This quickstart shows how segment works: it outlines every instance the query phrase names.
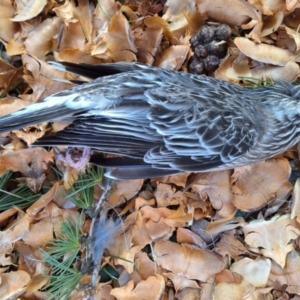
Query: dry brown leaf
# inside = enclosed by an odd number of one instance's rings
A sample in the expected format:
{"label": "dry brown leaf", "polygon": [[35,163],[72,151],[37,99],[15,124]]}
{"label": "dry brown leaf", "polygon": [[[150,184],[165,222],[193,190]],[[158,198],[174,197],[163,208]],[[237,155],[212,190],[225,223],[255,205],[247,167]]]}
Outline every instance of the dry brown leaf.
{"label": "dry brown leaf", "polygon": [[143,23],[148,27],[146,28],[157,29],[163,29],[163,34],[166,38],[171,39],[173,38],[173,35],[170,30],[169,23],[163,19],[157,16],[153,16],[151,17],[146,17],[143,21]]}
{"label": "dry brown leaf", "polygon": [[[0,88],[2,95],[1,101],[2,100],[5,100],[3,96],[7,93],[8,93],[10,88],[15,85],[18,85],[20,81],[22,74],[23,69],[22,67],[18,68],[16,68],[11,65],[7,62],[2,59],[0,59],[0,71],[1,69],[0,76]],[[5,112],[8,113],[10,112]],[[2,101],[1,102],[2,105]]]}
{"label": "dry brown leaf", "polygon": [[[54,8],[53,9],[53,10],[56,14],[65,24],[67,27],[69,24],[70,23],[75,23],[79,21],[78,18],[79,17],[75,15],[75,3],[70,1],[66,1],[63,4]],[[82,2],[81,0],[80,2]]]}
{"label": "dry brown leaf", "polygon": [[249,0],[248,2],[255,8],[261,12],[265,15],[272,15],[277,12],[279,11],[284,12],[286,6],[285,1],[279,0],[271,0],[273,1],[265,0]]}
{"label": "dry brown leaf", "polygon": [[111,295],[111,292],[113,288],[110,283],[110,282],[106,283],[98,283],[97,287],[96,285],[96,290],[94,299],[97,300],[99,299],[104,300],[113,300],[117,299],[115,297]]}
{"label": "dry brown leaf", "polygon": [[187,245],[181,245],[167,241],[157,241],[154,246],[154,253],[156,258],[156,262],[164,268],[178,275],[188,279],[194,279],[202,281],[205,281],[222,270],[225,266],[225,261],[222,257],[215,253],[211,252]]}
{"label": "dry brown leaf", "polygon": [[0,232],[0,263],[3,265],[9,265],[12,263],[10,253],[12,252],[13,248],[12,244],[19,240],[29,232],[29,227],[31,223],[33,220],[30,216],[26,215],[23,215],[22,217],[15,222],[13,226],[12,226],[8,229],[4,231]]}
{"label": "dry brown leaf", "polygon": [[245,242],[253,248],[251,250],[273,259],[276,262],[283,268],[285,265],[286,259],[286,255],[294,249],[294,245],[290,242],[295,239],[299,236],[300,232],[296,227],[296,222],[293,220],[291,220],[289,215],[282,216],[274,216],[271,220],[267,221],[263,220],[256,220],[248,224],[242,226],[243,230],[245,234]]}
{"label": "dry brown leaf", "polygon": [[163,229],[167,224],[166,230],[170,232],[176,227],[184,227],[190,225],[192,221],[193,217],[191,213],[187,213],[183,205],[179,205],[179,206],[176,210],[172,210],[167,208],[154,208],[147,206],[141,208],[141,212],[145,221],[146,226],[148,226],[148,229],[152,228],[151,232],[156,232],[156,227],[158,230],[158,224],[155,225],[155,223],[160,223]]}
{"label": "dry brown leaf", "polygon": [[64,49],[59,52],[55,52],[54,55],[56,60],[59,61],[64,61],[76,63],[96,64],[103,62],[103,60],[91,56],[90,53],[86,53],[78,49],[74,49],[66,48],[68,49]]}
{"label": "dry brown leaf", "polygon": [[49,191],[45,194],[38,200],[34,203],[28,208],[27,207],[26,213],[31,216],[34,216],[39,212],[55,197],[59,187],[59,182],[56,182]]}
{"label": "dry brown leaf", "polygon": [[216,21],[234,26],[238,26],[243,25],[242,27],[246,29],[253,29],[249,36],[258,42],[260,41],[261,31],[263,23],[261,17],[260,13],[257,12],[256,9],[247,2],[242,0],[232,0],[225,5],[224,4],[223,0],[197,0],[196,3],[198,7],[199,12],[203,15],[205,15],[212,19]]}
{"label": "dry brown leaf", "polygon": [[27,187],[35,194],[37,194],[41,189],[44,182],[46,178],[46,176],[47,175],[43,174],[38,178],[23,177],[17,179],[21,182],[26,182]]}
{"label": "dry brown leaf", "polygon": [[235,283],[239,284],[242,282],[243,278],[242,276],[236,273],[226,269],[224,270],[223,270],[219,273],[216,276],[216,282],[217,284],[222,282],[231,283]]}
{"label": "dry brown leaf", "polygon": [[258,258],[255,260],[245,257],[240,260],[233,263],[230,270],[242,276],[244,280],[245,280],[255,287],[266,287],[270,273],[271,267],[271,260],[266,258]]}
{"label": "dry brown leaf", "polygon": [[15,10],[11,1],[9,0],[1,0],[0,3],[1,10],[0,11],[0,39],[5,42],[8,42],[13,39],[15,33],[18,32],[19,28],[19,24],[12,21],[11,20],[15,13]]}
{"label": "dry brown leaf", "polygon": [[13,131],[16,136],[20,139],[24,141],[29,145],[33,144],[36,140],[40,138],[44,135],[46,131],[47,123],[42,123],[37,125],[29,126],[22,130],[15,130]]}
{"label": "dry brown leaf", "polygon": [[170,176],[169,175],[165,181],[164,181],[165,183],[174,184],[179,187],[185,187],[187,182],[188,176],[191,174],[187,172],[184,173],[181,173]]}
{"label": "dry brown leaf", "polygon": [[143,179],[139,179],[137,180],[127,180],[117,181],[113,187],[112,188],[108,197],[108,203],[110,207],[115,207],[131,199],[135,196],[137,195],[143,184],[144,180]]}
{"label": "dry brown leaf", "polygon": [[1,277],[0,292],[0,298],[4,300],[13,299],[15,299],[21,294],[25,291],[25,287],[30,280],[30,275],[24,271],[20,270],[16,271],[10,271],[9,273],[5,273],[1,274],[0,279]]}
{"label": "dry brown leaf", "polygon": [[239,49],[241,51],[247,56],[257,61],[280,66],[284,66],[290,61],[300,62],[299,56],[293,53],[288,50],[279,48],[274,46],[261,43],[262,44],[258,44],[249,40],[248,38],[240,37],[234,38],[234,42]]}
{"label": "dry brown leaf", "polygon": [[295,288],[299,288],[300,264],[300,258],[298,253],[297,250],[292,250],[287,256],[286,260],[286,264],[284,268],[282,268],[277,264],[274,262],[272,262],[271,273],[269,277],[271,287],[272,286],[273,286],[277,283],[281,286],[287,285],[287,291],[300,295],[299,289],[297,290],[299,291],[292,290]]}
{"label": "dry brown leaf", "polygon": [[44,59],[49,52],[52,52],[53,46],[54,41],[53,40],[54,36],[58,33],[63,23],[61,19],[57,17],[49,18],[44,21],[31,31],[28,37],[24,43],[26,49],[28,54]]}
{"label": "dry brown leaf", "polygon": [[[206,295],[203,295],[204,288],[201,287],[201,283],[200,285],[201,289],[200,291],[198,286],[198,288],[191,288],[189,287],[185,288],[178,293],[178,299],[188,299],[186,300],[198,299],[207,300],[212,299],[212,293],[208,296],[210,297],[206,297]],[[213,286],[213,283],[209,282],[211,283],[210,286]],[[210,284],[206,284],[207,286]]]}
{"label": "dry brown leaf", "polygon": [[166,207],[170,205],[171,205],[173,198],[172,198],[174,195],[176,191],[176,189],[174,188],[172,188],[172,186],[168,184],[159,183],[155,192],[154,193],[155,198],[156,198],[158,208],[159,207]]}
{"label": "dry brown leaf", "polygon": [[19,36],[17,40],[15,40],[13,39],[8,42],[6,46],[6,51],[9,56],[20,55],[24,53],[25,53],[25,47],[23,41]]}
{"label": "dry brown leaf", "polygon": [[298,64],[292,61],[289,61],[286,65],[282,67],[279,66],[265,65],[263,63],[261,67],[259,67],[251,69],[251,77],[260,79],[265,80],[282,81],[293,82],[299,77],[300,73],[300,68]]}
{"label": "dry brown leaf", "polygon": [[[134,270],[134,259],[136,254],[148,244],[150,244],[152,241],[148,235],[148,232],[144,225],[144,221],[139,211],[135,213],[133,213],[126,218],[124,226],[126,229],[128,221],[130,224],[130,228],[125,230],[125,233],[120,236],[116,237],[113,242],[108,248],[109,254],[115,257],[114,260],[115,264],[123,266],[128,273],[132,273]],[[120,259],[117,258],[120,257]]]}
{"label": "dry brown leaf", "polygon": [[218,211],[218,215],[223,216],[221,217],[227,218],[231,217],[236,213],[236,209],[232,203],[232,194],[230,186],[230,177],[232,170],[227,170],[225,171],[211,172],[204,178],[199,180],[199,181],[192,185],[192,189],[198,192],[201,198],[205,200],[205,196],[207,195],[213,207]]}
{"label": "dry brown leaf", "polygon": [[278,31],[278,37],[276,41],[276,46],[277,46],[281,48],[287,48],[289,51],[294,52],[298,52],[300,48],[300,33],[284,25],[281,25]]}
{"label": "dry brown leaf", "polygon": [[195,11],[195,2],[192,0],[167,0],[165,6],[168,7],[166,12],[165,13],[162,17],[162,19],[168,22],[171,33],[172,32],[184,30],[185,28],[188,24],[187,14],[193,11]]}
{"label": "dry brown leaf", "polygon": [[224,300],[224,296],[225,294],[227,298],[231,300],[239,300],[243,299],[247,294],[247,297],[252,290],[253,290],[253,288],[249,283],[248,286],[244,286],[241,284],[231,283],[221,282],[215,286],[213,294],[213,299],[216,300]]}
{"label": "dry brown leaf", "polygon": [[277,11],[277,12],[267,17],[264,21],[262,32],[262,37],[267,36],[277,31],[278,28],[282,23],[284,17],[284,13],[281,11]]}
{"label": "dry brown leaf", "polygon": [[208,224],[207,229],[206,227],[206,232],[212,235],[213,235],[226,231],[234,229],[243,225],[246,222],[240,217],[235,217],[237,218],[225,219],[220,219],[212,222]]}
{"label": "dry brown leaf", "polygon": [[145,252],[141,252],[140,250],[135,256],[135,265],[139,275],[140,276],[142,280],[146,280],[148,277],[153,276],[158,273],[157,266],[149,257]]}
{"label": "dry brown leaf", "polygon": [[22,239],[26,244],[30,245],[35,248],[40,247],[44,247],[49,241],[53,240],[54,237],[53,232],[53,224],[48,220],[43,219],[45,220],[41,220],[38,222],[30,225],[29,230],[29,231]]}
{"label": "dry brown leaf", "polygon": [[[299,9],[295,9],[294,11],[285,17],[284,21],[285,25],[291,28],[297,28],[299,24],[300,11]],[[299,1],[297,0],[292,0],[295,1],[299,6]],[[288,0],[287,0],[288,2],[290,1]]]}
{"label": "dry brown leaf", "polygon": [[138,61],[149,65],[153,65],[154,59],[158,51],[163,35],[163,29],[161,28],[155,29],[157,28],[145,28],[144,30],[142,26],[135,28],[132,32],[133,39],[136,47],[137,47],[137,55]]}
{"label": "dry brown leaf", "polygon": [[[192,280],[183,277],[173,273],[164,273],[163,275],[170,279],[173,282],[175,291],[177,293],[182,290],[187,288],[200,289],[200,288],[196,280]],[[189,298],[185,298],[183,299],[187,299]]]}
{"label": "dry brown leaf", "polygon": [[182,244],[183,243],[194,245],[200,248],[206,249],[207,245],[203,239],[198,235],[192,231],[184,228],[178,228],[176,232],[176,238],[177,242]]}
{"label": "dry brown leaf", "polygon": [[33,293],[41,289],[49,283],[49,277],[48,279],[45,275],[45,273],[41,274],[33,275],[30,280],[26,287],[26,292],[29,293]]}
{"label": "dry brown leaf", "polygon": [[[289,180],[291,169],[290,165],[287,159],[283,158],[276,158],[244,167],[236,168],[231,176],[232,192],[234,196],[231,202],[239,209],[245,211],[250,211],[257,210],[265,206],[272,201],[282,201],[286,199],[291,192],[292,186]],[[266,176],[266,174],[272,174],[272,176]]]}
{"label": "dry brown leaf", "polygon": [[13,112],[23,108],[29,104],[30,104],[30,101],[19,99],[21,98],[13,97],[6,97],[2,99],[1,98],[0,112],[0,116],[5,115]]}
{"label": "dry brown leaf", "polygon": [[64,26],[62,26],[62,28],[59,41],[58,42],[55,49],[57,52],[61,52],[67,50],[74,49],[78,51],[78,50],[84,53],[88,53],[90,57],[91,45],[88,43],[81,25],[82,24],[78,22],[76,23],[70,23],[68,27]]}
{"label": "dry brown leaf", "polygon": [[46,150],[42,148],[30,148],[28,149],[20,150],[4,155],[0,157],[0,166],[1,164],[0,172],[3,173],[8,170],[10,170],[14,172],[19,171],[27,177],[34,178],[39,178],[47,168],[47,163],[52,162],[52,158]]}
{"label": "dry brown leaf", "polygon": [[151,239],[151,241],[156,241],[160,239],[167,239],[171,237],[175,228],[174,227],[174,226],[167,224],[166,219],[172,215],[172,211],[166,208],[158,208],[160,209],[149,207],[150,206],[146,206],[142,208],[141,208],[140,212],[142,216],[143,220],[143,226],[144,224],[146,231],[147,229],[147,234]]}
{"label": "dry brown leaf", "polygon": [[242,242],[235,237],[236,230],[230,230],[230,231],[224,232],[221,236],[220,240],[217,244],[215,248],[215,251],[224,257],[227,255],[234,259],[235,261],[239,260],[241,256],[247,254],[248,250],[247,250]]}
{"label": "dry brown leaf", "polygon": [[0,213],[0,224],[5,221],[12,216],[19,212],[20,209],[15,207],[8,209]]}
{"label": "dry brown leaf", "polygon": [[293,195],[293,202],[292,200],[293,205],[291,215],[291,219],[296,219],[299,224],[300,222],[300,178],[298,178],[294,186]]}
{"label": "dry brown leaf", "polygon": [[21,95],[21,99],[27,100],[33,102],[40,100],[48,96],[69,88],[73,87],[73,84],[52,79],[55,78],[66,80],[71,80],[79,78],[72,74],[56,70],[49,66],[44,60],[35,59],[27,54],[22,55],[22,59],[24,66],[24,78],[31,87],[34,93],[30,94],[26,94]]}
{"label": "dry brown leaf", "polygon": [[154,276],[151,276],[144,281],[139,282],[135,288],[133,281],[128,282],[126,286],[118,288],[114,288],[111,292],[111,295],[115,296],[118,300],[136,300],[140,299],[147,300],[160,300],[164,290],[165,284],[163,276],[158,274]]}
{"label": "dry brown leaf", "polygon": [[99,58],[104,59],[107,61],[136,61],[136,56],[137,50],[134,44],[129,25],[127,19],[121,14],[115,14],[111,19],[109,25],[107,34],[103,33],[102,38],[98,44],[94,48],[91,54]]}
{"label": "dry brown leaf", "polygon": [[16,10],[17,15],[13,18],[11,20],[15,22],[19,22],[28,20],[32,19],[42,12],[47,3],[47,0],[41,0],[37,1],[33,0],[29,0],[25,1],[21,0],[17,0],[15,1],[17,8],[17,12]]}
{"label": "dry brown leaf", "polygon": [[159,58],[156,64],[157,67],[167,69],[178,71],[180,69],[181,69],[184,62],[185,61],[190,50],[190,46],[188,45],[172,45],[165,50]]}

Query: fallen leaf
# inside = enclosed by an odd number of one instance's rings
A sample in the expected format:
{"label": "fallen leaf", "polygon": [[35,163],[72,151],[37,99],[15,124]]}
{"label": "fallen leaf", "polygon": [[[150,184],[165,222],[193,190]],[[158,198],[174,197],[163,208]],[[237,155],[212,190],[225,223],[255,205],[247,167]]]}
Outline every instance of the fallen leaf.
{"label": "fallen leaf", "polygon": [[299,236],[300,232],[296,227],[295,221],[290,219],[290,215],[286,215],[282,216],[274,216],[271,220],[267,221],[263,220],[256,220],[242,226],[243,230],[245,234],[245,242],[252,247],[252,251],[254,251],[272,259],[276,262],[283,268],[286,263],[286,255],[294,249],[294,245],[290,242],[295,239]]}
{"label": "fallen leaf", "polygon": [[146,300],[157,300],[161,299],[161,294],[162,296],[165,286],[164,277],[158,274],[154,276],[151,276],[144,281],[139,282],[135,288],[133,281],[128,282],[128,284],[123,287],[118,288],[114,288],[111,292],[111,294],[118,299],[123,300],[141,299]]}
{"label": "fallen leaf", "polygon": [[47,0],[41,0],[37,1],[33,0],[24,1],[20,0],[16,0],[15,2],[17,7],[16,16],[11,19],[11,20],[15,22],[19,22],[29,20],[35,17],[40,13],[41,13],[47,3]]}
{"label": "fallen leaf", "polygon": [[54,40],[53,39],[59,30],[63,23],[61,19],[57,17],[49,18],[44,21],[31,31],[28,37],[24,43],[27,52],[39,58],[43,58],[44,59],[49,52],[52,52]]}
{"label": "fallen leaf", "polygon": [[161,68],[173,70],[178,71],[182,66],[187,57],[188,54],[190,50],[190,46],[188,45],[172,45],[165,50],[159,58],[156,64],[159,68]]}
{"label": "fallen leaf", "polygon": [[30,280],[30,275],[24,271],[20,270],[16,271],[10,271],[9,273],[5,273],[1,274],[0,279],[1,277],[0,292],[0,298],[4,300],[9,299],[15,299],[21,294],[25,291],[25,287],[26,285]]}
{"label": "fallen leaf", "polygon": [[295,54],[288,50],[279,48],[274,46],[261,43],[262,44],[257,44],[251,41],[247,38],[241,37],[234,38],[234,42],[239,49],[241,51],[247,56],[255,60],[266,63],[280,66],[284,66],[290,61],[300,62],[300,58]]}
{"label": "fallen leaf", "polygon": [[4,155],[0,157],[0,163],[1,167],[0,172],[3,173],[8,170],[10,170],[14,172],[19,171],[27,177],[34,178],[39,178],[47,168],[47,164],[53,161],[52,158],[46,150],[42,148],[30,148],[28,149],[20,150]]}
{"label": "fallen leaf", "polygon": [[20,25],[21,24],[16,23],[11,20],[15,13],[15,8],[14,10],[13,3],[9,0],[1,0],[0,3],[1,8],[0,13],[0,37],[2,41],[8,42],[12,40],[14,36],[15,33],[19,31]]}
{"label": "fallen leaf", "polygon": [[141,188],[144,181],[145,180],[139,179],[137,180],[127,180],[117,181],[112,188],[108,197],[108,202],[111,208],[119,205],[129,200],[134,197],[138,193]]}
{"label": "fallen leaf", "polygon": [[258,258],[255,260],[253,260],[247,257],[245,257],[233,263],[230,270],[242,276],[244,280],[245,280],[255,287],[266,287],[270,273],[271,267],[271,260],[267,258]]}
{"label": "fallen leaf", "polygon": [[251,5],[247,2],[242,0],[232,0],[225,5],[224,4],[223,0],[197,0],[196,3],[199,12],[203,15],[205,15],[214,20],[218,22],[223,23],[234,26],[239,26],[244,25],[243,28],[248,29],[254,28],[250,34],[249,34],[251,38],[258,42],[260,41],[261,31],[263,23],[261,17],[260,13]]}
{"label": "fallen leaf", "polygon": [[[154,246],[154,253],[156,258],[156,262],[164,268],[180,276],[187,279],[194,279],[202,281],[205,281],[222,270],[225,266],[225,260],[220,256],[212,252],[187,245],[181,245],[167,241],[157,241]],[[203,270],[200,273],[199,270]]]}
{"label": "fallen leaf", "polygon": [[[232,192],[233,194],[232,202],[234,206],[243,211],[251,211],[259,209],[274,201],[283,201],[291,194],[292,186],[289,180],[291,169],[288,160],[284,158],[275,158],[252,165],[238,168],[235,169],[231,177]],[[265,175],[267,174],[272,174],[272,177]]]}

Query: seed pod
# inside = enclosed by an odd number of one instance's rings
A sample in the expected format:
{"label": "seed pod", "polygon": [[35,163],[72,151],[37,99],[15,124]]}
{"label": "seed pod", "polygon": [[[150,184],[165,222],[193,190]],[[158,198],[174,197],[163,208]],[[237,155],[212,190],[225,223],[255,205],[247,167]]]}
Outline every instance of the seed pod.
{"label": "seed pod", "polygon": [[194,51],[195,56],[198,58],[203,58],[207,57],[208,53],[208,51],[204,45],[197,45]]}
{"label": "seed pod", "polygon": [[206,44],[210,42],[214,39],[215,31],[216,29],[214,27],[206,25],[204,25],[199,29],[198,34],[199,42],[202,44]]}
{"label": "seed pod", "polygon": [[192,57],[190,61],[189,67],[188,68],[190,73],[197,74],[203,74],[204,72],[204,66],[202,61],[200,60],[198,60],[193,57]]}
{"label": "seed pod", "polygon": [[231,34],[231,30],[229,26],[225,24],[221,24],[217,29],[215,33],[215,37],[218,41],[225,40],[225,41],[228,40]]}
{"label": "seed pod", "polygon": [[223,58],[226,54],[227,47],[227,43],[223,43],[219,41],[213,41],[206,46],[208,54],[209,55],[215,55],[221,58]]}
{"label": "seed pod", "polygon": [[203,63],[206,70],[210,72],[214,71],[218,68],[220,61],[218,57],[214,55],[211,55],[207,56],[204,60],[203,58]]}

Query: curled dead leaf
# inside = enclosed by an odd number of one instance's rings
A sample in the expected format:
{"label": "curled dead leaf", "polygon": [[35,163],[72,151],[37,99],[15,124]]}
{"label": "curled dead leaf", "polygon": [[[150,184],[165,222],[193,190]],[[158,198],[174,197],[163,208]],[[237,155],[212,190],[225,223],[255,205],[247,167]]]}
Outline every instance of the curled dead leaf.
{"label": "curled dead leaf", "polygon": [[41,0],[37,1],[33,0],[24,1],[20,0],[16,0],[15,2],[17,7],[17,15],[11,19],[11,20],[15,22],[19,22],[28,20],[32,19],[38,15],[43,10],[47,3],[47,0]]}
{"label": "curled dead leaf", "polygon": [[224,0],[197,0],[196,2],[199,12],[203,15],[205,15],[214,20],[223,23],[234,26],[241,26],[246,29],[250,29],[253,28],[252,32],[249,34],[255,41],[260,42],[261,31],[263,23],[262,21],[261,14],[251,5],[247,2],[242,0],[232,0],[228,2],[224,5]]}
{"label": "curled dead leaf", "polygon": [[[239,210],[248,211],[258,210],[272,201],[279,200],[284,201],[291,192],[292,186],[289,180],[291,169],[290,165],[287,159],[279,157],[281,158],[272,159],[252,165],[238,168],[235,169],[231,177],[232,191],[233,195],[232,202]],[[266,174],[272,174],[272,176],[266,176]]]}
{"label": "curled dead leaf", "polygon": [[247,56],[255,60],[266,63],[280,66],[284,66],[290,61],[300,62],[299,56],[285,49],[282,49],[271,45],[263,44],[258,44],[249,40],[248,38],[240,37],[234,38],[234,42],[239,49],[241,51]]}
{"label": "curled dead leaf", "polygon": [[21,150],[6,154],[0,157],[0,163],[1,167],[0,169],[0,173],[10,170],[14,172],[19,171],[27,177],[35,178],[39,178],[47,168],[47,164],[53,161],[52,157],[49,154],[45,149],[41,148],[28,148],[30,149]]}
{"label": "curled dead leaf", "polygon": [[61,19],[57,17],[49,18],[44,21],[31,31],[26,40],[24,44],[28,53],[35,56],[39,58],[44,58],[48,53],[52,51],[53,47],[53,39],[55,35],[56,35],[60,28],[63,23]]}
{"label": "curled dead leaf", "polygon": [[221,256],[212,252],[187,245],[181,245],[167,241],[157,241],[154,246],[154,252],[156,259],[157,263],[167,270],[169,270],[178,275],[188,279],[194,279],[202,281],[205,281],[222,270],[225,266],[226,262]]}
{"label": "curled dead leaf", "polygon": [[295,240],[299,235],[300,231],[297,227],[295,220],[291,220],[289,215],[285,215],[283,216],[274,216],[271,220],[267,221],[263,220],[256,220],[242,227],[245,234],[245,242],[252,247],[256,252],[261,254],[272,259],[283,268],[286,262],[286,255],[294,249],[294,246],[291,242],[291,240]]}

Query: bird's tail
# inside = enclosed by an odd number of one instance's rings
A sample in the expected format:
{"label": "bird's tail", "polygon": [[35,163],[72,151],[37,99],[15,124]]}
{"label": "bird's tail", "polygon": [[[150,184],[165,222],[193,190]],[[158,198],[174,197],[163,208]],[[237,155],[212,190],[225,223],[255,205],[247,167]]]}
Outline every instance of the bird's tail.
{"label": "bird's tail", "polygon": [[8,132],[14,130],[23,128],[27,126],[43,122],[58,120],[63,117],[66,121],[66,116],[74,114],[74,111],[67,107],[63,105],[58,105],[48,106],[43,102],[38,102],[40,103],[35,103],[28,106],[20,110],[5,116],[0,117],[0,133]]}

